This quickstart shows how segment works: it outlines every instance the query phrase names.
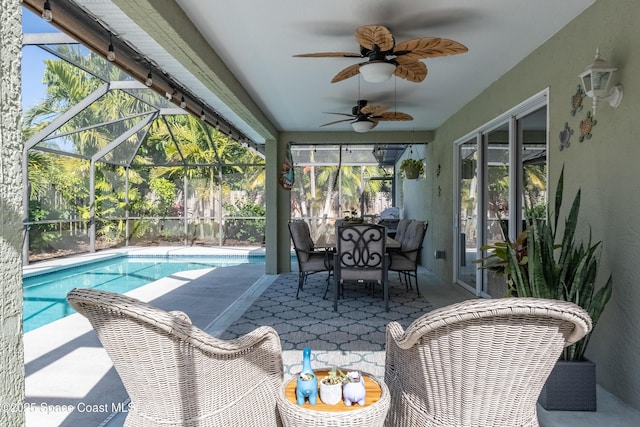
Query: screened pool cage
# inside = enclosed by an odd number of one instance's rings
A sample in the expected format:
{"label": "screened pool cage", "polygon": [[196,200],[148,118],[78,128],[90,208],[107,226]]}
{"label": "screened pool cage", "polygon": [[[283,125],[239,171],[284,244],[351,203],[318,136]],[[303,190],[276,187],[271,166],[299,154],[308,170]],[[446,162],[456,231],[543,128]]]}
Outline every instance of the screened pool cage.
{"label": "screened pool cage", "polygon": [[338,145],[295,145],[291,147],[296,182],[291,190],[291,219],[296,220],[303,220],[309,223],[313,240],[317,242],[331,235],[336,220],[347,217],[360,219],[367,222],[375,223],[380,221],[380,214],[395,204],[395,187],[394,166],[397,158],[405,147],[401,145],[361,144],[342,144]]}
{"label": "screened pool cage", "polygon": [[[24,232],[23,259],[25,263],[61,256],[116,247],[156,245],[258,246],[264,245],[265,209],[265,166],[263,145],[254,143],[202,102],[202,113],[195,115],[180,102],[181,88],[162,94],[151,88],[151,81],[141,83],[104,58],[49,26],[39,33],[24,34],[23,59],[23,136]],[[406,146],[398,144],[375,144],[297,145],[290,145],[296,180],[291,192],[291,218],[308,220],[316,239],[339,218],[356,215],[374,223],[380,213],[395,203],[393,165]],[[156,64],[149,63],[149,79],[166,78]],[[26,9],[22,19],[32,17]]]}
{"label": "screened pool cage", "polygon": [[263,244],[265,219],[264,186],[265,167],[264,156],[257,147],[226,133],[180,108],[108,62],[79,45],[43,45],[23,47],[23,66],[32,54],[44,63],[42,82],[23,80],[23,93],[28,90],[25,85],[41,85],[44,99],[24,108],[23,133],[24,137],[23,176],[25,206],[23,259],[27,262],[65,255],[131,245],[180,245],[259,246]]}

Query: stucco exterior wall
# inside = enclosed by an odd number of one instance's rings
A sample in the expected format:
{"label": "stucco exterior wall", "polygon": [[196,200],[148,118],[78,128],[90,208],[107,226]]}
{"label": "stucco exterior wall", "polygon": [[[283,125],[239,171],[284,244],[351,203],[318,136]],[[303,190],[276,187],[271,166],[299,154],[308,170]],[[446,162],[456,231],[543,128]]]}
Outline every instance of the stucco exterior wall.
{"label": "stucco exterior wall", "polygon": [[25,423],[22,405],[24,397],[24,380],[22,330],[22,265],[21,261],[22,185],[21,173],[22,153],[21,128],[21,93],[20,76],[22,39],[21,16],[21,2],[17,0],[0,0],[0,19],[2,30],[0,34],[0,213],[2,223],[0,235],[0,426],[21,426]]}
{"label": "stucco exterior wall", "polygon": [[[425,247],[437,246],[446,249],[449,262],[443,263],[433,259],[433,250],[423,252],[422,263],[443,278],[453,281],[451,255],[453,244],[453,142],[542,90],[549,87],[549,184],[552,195],[561,169],[565,165],[565,197],[572,197],[579,188],[583,189],[579,231],[586,241],[591,230],[594,241],[603,240],[601,284],[611,272],[614,280],[613,295],[593,334],[587,356],[597,363],[598,382],[622,400],[640,410],[640,351],[640,286],[636,285],[640,270],[640,221],[635,220],[640,208],[640,179],[637,172],[640,147],[637,122],[640,115],[640,83],[637,78],[640,73],[640,3],[636,0],[599,0],[437,129],[434,143],[429,145],[427,154],[428,170],[434,171],[440,163],[444,172],[437,178],[423,181],[422,196],[404,200],[406,205],[425,206],[427,200],[433,200],[439,185],[443,190],[436,203],[429,203],[426,215],[431,223]],[[580,143],[578,139],[580,122],[591,108],[591,101],[586,98],[583,111],[574,117],[570,115],[571,99],[579,83],[578,75],[593,59],[597,47],[602,56],[620,69],[613,79],[624,86],[624,98],[618,110],[599,102],[592,138]],[[559,151],[559,135],[566,121],[575,132],[568,149]]]}

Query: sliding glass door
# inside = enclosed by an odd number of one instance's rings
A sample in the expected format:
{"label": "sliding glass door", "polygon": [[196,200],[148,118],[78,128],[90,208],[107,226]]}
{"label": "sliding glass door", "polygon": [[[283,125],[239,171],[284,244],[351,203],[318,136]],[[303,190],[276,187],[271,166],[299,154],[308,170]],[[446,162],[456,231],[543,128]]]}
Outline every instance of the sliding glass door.
{"label": "sliding glass door", "polygon": [[475,260],[486,255],[480,250],[483,246],[507,239],[513,240],[527,225],[523,223],[526,217],[545,215],[546,199],[547,153],[547,109],[545,92],[533,100],[483,127],[476,132],[456,142],[456,209],[457,217],[454,226],[454,241],[456,258],[454,271],[456,282],[479,296],[496,298],[504,296],[507,291],[504,277],[489,270],[480,269]]}
{"label": "sliding glass door", "polygon": [[458,147],[459,189],[458,193],[459,219],[458,226],[460,231],[457,236],[459,247],[457,259],[458,279],[475,290],[476,283],[476,266],[473,261],[477,258],[478,240],[478,205],[479,201],[478,186],[478,145],[476,139],[472,138]]}

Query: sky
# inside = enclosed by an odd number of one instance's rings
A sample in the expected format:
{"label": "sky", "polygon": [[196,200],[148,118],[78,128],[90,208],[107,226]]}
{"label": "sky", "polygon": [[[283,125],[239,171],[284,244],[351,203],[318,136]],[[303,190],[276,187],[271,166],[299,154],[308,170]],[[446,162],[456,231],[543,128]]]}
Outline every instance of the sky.
{"label": "sky", "polygon": [[[44,59],[52,59],[56,57],[35,46],[28,46],[23,48],[22,71],[22,98],[23,110],[27,110],[36,105],[45,98],[45,88],[42,82],[45,68],[44,63]],[[23,7],[23,33],[43,33],[60,32],[57,29],[45,21],[38,15],[34,14]]]}

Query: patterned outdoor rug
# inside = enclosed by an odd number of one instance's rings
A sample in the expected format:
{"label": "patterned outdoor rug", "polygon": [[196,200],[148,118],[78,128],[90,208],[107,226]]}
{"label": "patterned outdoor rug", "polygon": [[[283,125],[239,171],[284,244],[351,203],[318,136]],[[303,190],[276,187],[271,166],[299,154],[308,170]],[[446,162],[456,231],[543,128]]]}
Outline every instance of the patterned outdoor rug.
{"label": "patterned outdoor rug", "polygon": [[301,370],[303,347],[310,347],[312,351],[312,365],[313,369],[328,368],[334,365],[347,370],[361,370],[382,378],[384,374],[384,353],[386,325],[391,321],[397,321],[405,328],[414,320],[433,308],[424,296],[418,296],[415,290],[408,290],[397,281],[390,281],[390,311],[385,313],[381,287],[377,286],[373,295],[370,288],[356,284],[346,284],[344,298],[339,300],[337,312],[333,311],[332,288],[328,292],[327,299],[323,299],[326,286],[326,273],[311,274],[296,301],[298,274],[294,272],[280,275],[256,300],[237,321],[230,325],[219,338],[226,339],[236,338],[262,325],[271,326],[279,333],[282,345],[286,376],[295,374]]}

